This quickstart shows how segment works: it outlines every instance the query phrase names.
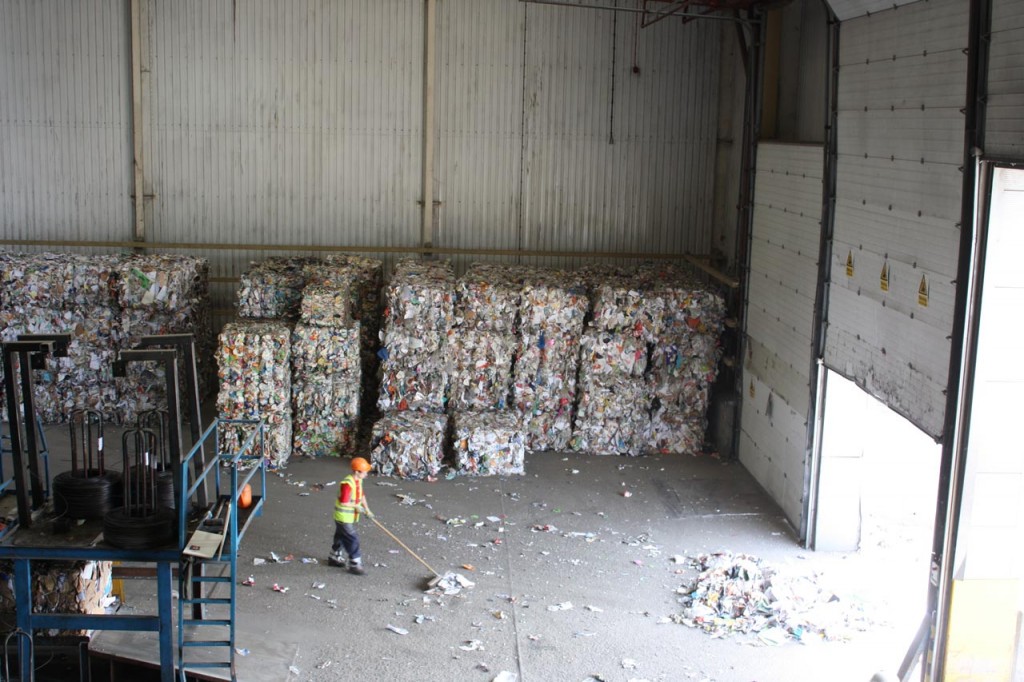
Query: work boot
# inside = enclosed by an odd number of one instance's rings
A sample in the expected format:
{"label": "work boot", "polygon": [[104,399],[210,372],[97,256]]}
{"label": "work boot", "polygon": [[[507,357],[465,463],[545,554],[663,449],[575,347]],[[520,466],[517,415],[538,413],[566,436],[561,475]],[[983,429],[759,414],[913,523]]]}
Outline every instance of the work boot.
{"label": "work boot", "polygon": [[352,560],[349,564],[348,570],[351,574],[358,575],[365,575],[365,571],[362,566],[361,560]]}
{"label": "work boot", "polygon": [[339,555],[333,555],[333,554],[329,556],[328,563],[329,566],[334,567],[344,568],[346,564],[343,556]]}

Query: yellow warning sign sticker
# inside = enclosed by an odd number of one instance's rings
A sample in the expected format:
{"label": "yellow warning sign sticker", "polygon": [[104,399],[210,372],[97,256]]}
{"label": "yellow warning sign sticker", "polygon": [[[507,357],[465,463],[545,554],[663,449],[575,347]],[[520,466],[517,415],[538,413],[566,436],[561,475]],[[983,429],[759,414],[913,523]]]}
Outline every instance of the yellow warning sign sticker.
{"label": "yellow warning sign sticker", "polygon": [[846,260],[846,276],[851,278],[854,274],[854,263],[852,255],[852,251],[848,251],[848,256]]}
{"label": "yellow warning sign sticker", "polygon": [[919,305],[926,307],[928,306],[929,294],[929,287],[926,275],[923,274],[919,285],[918,300]]}
{"label": "yellow warning sign sticker", "polygon": [[880,276],[880,287],[881,291],[885,292],[889,292],[890,278],[889,266],[887,262],[883,264]]}

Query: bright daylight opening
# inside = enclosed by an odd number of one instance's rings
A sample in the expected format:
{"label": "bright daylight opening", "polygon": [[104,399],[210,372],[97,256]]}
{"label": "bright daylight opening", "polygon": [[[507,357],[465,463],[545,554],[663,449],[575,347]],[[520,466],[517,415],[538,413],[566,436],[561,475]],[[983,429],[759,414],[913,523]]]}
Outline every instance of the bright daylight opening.
{"label": "bright daylight opening", "polygon": [[[870,619],[892,631],[891,651],[879,652],[879,668],[894,669],[913,640],[925,614],[941,446],[913,424],[840,375],[828,371],[822,444],[823,476],[830,476],[827,494],[847,500],[825,518],[819,518],[818,537],[841,537],[849,549],[858,551],[857,564],[864,568],[860,582],[865,602],[873,607]],[[844,463],[838,468],[834,464],[838,457]]]}

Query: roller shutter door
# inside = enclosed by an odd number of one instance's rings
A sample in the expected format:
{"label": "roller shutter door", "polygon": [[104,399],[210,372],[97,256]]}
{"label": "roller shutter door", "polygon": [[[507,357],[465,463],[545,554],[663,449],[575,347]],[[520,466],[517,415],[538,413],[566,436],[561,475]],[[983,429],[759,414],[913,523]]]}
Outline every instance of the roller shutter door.
{"label": "roller shutter door", "polygon": [[936,439],[941,438],[950,349],[959,240],[967,54],[968,3],[957,0],[931,0],[845,21],[840,26],[840,49],[837,182],[833,257],[825,351],[826,365],[855,382]]}

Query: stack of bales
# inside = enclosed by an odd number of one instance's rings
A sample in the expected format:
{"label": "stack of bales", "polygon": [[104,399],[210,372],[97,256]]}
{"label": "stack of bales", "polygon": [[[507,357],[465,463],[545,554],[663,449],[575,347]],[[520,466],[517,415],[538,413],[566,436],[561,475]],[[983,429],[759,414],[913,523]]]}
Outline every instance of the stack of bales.
{"label": "stack of bales", "polygon": [[307,286],[304,291],[299,322],[292,333],[292,394],[294,447],[298,454],[307,456],[338,455],[353,452],[359,425],[360,403],[360,323],[352,320],[349,313],[351,304],[348,282],[339,284],[317,284]]}
{"label": "stack of bales", "polygon": [[530,451],[559,450],[567,446],[570,439],[576,391],[576,378],[579,359],[579,346],[585,320],[590,306],[585,284],[581,278],[571,273],[554,270],[532,270],[524,274],[520,303],[519,338],[513,373],[513,407],[520,419],[526,436],[526,446]]}
{"label": "stack of bales", "polygon": [[664,301],[643,287],[636,277],[608,277],[594,289],[593,317],[582,340],[580,370],[580,394],[572,444],[575,449],[601,454],[639,454],[645,450],[650,421],[650,397],[645,375],[648,359],[648,345],[656,339],[663,323]]}
{"label": "stack of bales", "polygon": [[[118,256],[41,253],[37,254],[6,254],[0,261],[0,335],[4,341],[13,341],[21,334],[71,334],[67,358],[49,358],[46,368],[34,372],[36,413],[47,423],[64,422],[72,411],[79,409],[96,410],[112,420],[117,418],[117,390],[112,374],[112,362],[120,345],[119,310],[116,297],[116,276],[120,260]],[[3,413],[6,420],[6,400],[3,400]]]}
{"label": "stack of bales", "polygon": [[[128,257],[120,264],[117,281],[118,300],[121,306],[120,325],[121,349],[133,349],[142,337],[153,335],[191,333],[194,338],[196,367],[200,396],[206,395],[213,378],[213,343],[210,320],[208,262],[204,259],[184,256],[162,255],[137,255]],[[128,364],[126,377],[117,377],[119,412],[125,421],[133,421],[141,411],[166,408],[166,380],[163,367],[148,362]],[[184,388],[184,366],[179,366],[180,384]],[[183,409],[186,396],[179,392]]]}
{"label": "stack of bales", "polygon": [[361,412],[368,415],[375,407],[379,390],[376,379],[379,368],[379,336],[381,312],[381,292],[383,281],[383,264],[380,260],[344,254],[330,254],[321,262],[306,266],[306,285],[346,286],[350,299],[349,311],[353,320],[358,323],[360,363],[362,388]]}
{"label": "stack of bales", "polygon": [[715,380],[721,353],[720,341],[726,311],[724,299],[687,269],[665,264],[640,266],[640,277],[665,302],[662,328],[651,348],[648,384],[652,399],[649,452],[696,454],[703,446],[710,386]]}
{"label": "stack of bales", "polygon": [[456,325],[451,329],[447,345],[451,375],[449,407],[453,415],[455,467],[460,473],[487,475],[496,474],[520,474],[524,472],[524,438],[516,414],[507,411],[513,361],[518,340],[516,334],[521,285],[517,268],[475,262],[458,281],[455,314]]}
{"label": "stack of bales", "polygon": [[443,458],[443,447],[447,426],[446,410],[450,372],[446,342],[454,318],[455,277],[449,261],[420,261],[408,259],[398,263],[386,291],[381,354],[382,362],[378,407],[382,414],[371,434],[371,463],[379,473],[414,478],[434,476],[439,471]]}
{"label": "stack of bales", "polygon": [[[255,448],[246,452],[247,456],[264,459],[271,468],[287,464],[292,446],[291,380],[291,325],[280,321],[240,321],[226,324],[220,334],[217,357],[220,388],[217,399],[218,416],[226,420],[263,420],[265,424],[265,447],[257,440]],[[252,431],[252,427],[227,423],[222,423],[218,437],[220,455],[237,453],[244,441]]]}

